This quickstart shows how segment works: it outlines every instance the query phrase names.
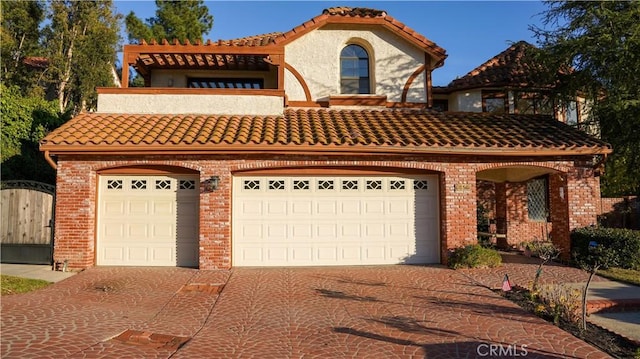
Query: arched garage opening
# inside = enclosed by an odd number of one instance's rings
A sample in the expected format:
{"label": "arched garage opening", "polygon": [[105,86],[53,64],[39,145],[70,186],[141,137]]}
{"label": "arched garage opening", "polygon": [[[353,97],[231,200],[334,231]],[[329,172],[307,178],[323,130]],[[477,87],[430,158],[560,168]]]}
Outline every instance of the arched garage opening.
{"label": "arched garage opening", "polygon": [[167,266],[198,267],[199,255],[198,245],[199,201],[200,185],[198,171],[180,167],[168,166],[130,166],[105,169],[98,172],[97,228],[96,233],[96,265],[136,266]]}

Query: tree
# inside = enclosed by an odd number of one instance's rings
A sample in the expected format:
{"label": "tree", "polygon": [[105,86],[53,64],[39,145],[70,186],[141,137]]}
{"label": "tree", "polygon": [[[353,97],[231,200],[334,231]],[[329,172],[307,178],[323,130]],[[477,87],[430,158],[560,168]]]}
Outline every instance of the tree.
{"label": "tree", "polygon": [[50,63],[47,73],[47,79],[54,89],[59,102],[60,112],[70,108],[75,112],[95,107],[97,98],[95,87],[114,85],[112,73],[116,58],[117,47],[120,40],[119,33],[120,15],[114,13],[112,0],[81,1],[65,0],[50,0],[51,10],[49,16],[51,22],[45,29],[46,53]]}
{"label": "tree", "polygon": [[1,83],[19,86],[23,93],[31,92],[37,84],[37,78],[30,74],[23,62],[25,57],[41,55],[40,38],[40,25],[45,15],[45,4],[41,1],[0,1],[1,33],[0,51],[1,55]]}
{"label": "tree", "polygon": [[1,175],[3,180],[14,179],[26,179],[55,184],[55,171],[47,164],[39,150],[38,143],[48,132],[60,125],[68,118],[68,114],[62,114],[58,112],[58,106],[56,101],[49,101],[37,96],[23,96],[17,86],[7,87],[4,83],[0,85],[2,95],[0,99],[2,108],[0,152],[2,156]]}
{"label": "tree", "polygon": [[547,235],[547,240],[537,240],[527,243],[527,246],[533,255],[539,258],[540,262],[536,271],[534,279],[532,286],[532,292],[535,293],[538,291],[539,280],[543,270],[543,266],[547,263],[559,257],[561,250],[557,247],[549,240]]}
{"label": "tree", "polygon": [[551,76],[557,76],[557,69],[569,69],[557,81],[559,93],[565,97],[581,93],[592,101],[592,118],[596,123],[603,139],[613,146],[614,152],[607,162],[607,169],[602,179],[603,195],[640,194],[640,72],[640,1],[600,1],[596,2],[578,1],[545,1],[548,8],[542,15],[542,27],[532,26],[531,28],[545,53],[543,57],[547,69],[555,69]]}
{"label": "tree", "polygon": [[180,1],[172,0],[156,0],[156,17],[147,18],[145,23],[141,20],[132,12],[128,14],[125,20],[129,41],[131,43],[138,43],[141,39],[150,42],[153,40],[160,42],[165,39],[172,41],[176,39],[180,41],[187,39],[192,43],[203,40],[203,35],[212,29],[213,23],[213,16],[209,14],[208,8],[204,5],[202,0],[184,0]]}
{"label": "tree", "polygon": [[575,255],[575,259],[581,268],[589,272],[589,276],[582,294],[582,329],[586,330],[587,301],[588,289],[593,278],[599,269],[606,269],[617,264],[617,257],[615,252],[612,248],[592,241],[589,245],[589,249],[586,255],[582,256]]}

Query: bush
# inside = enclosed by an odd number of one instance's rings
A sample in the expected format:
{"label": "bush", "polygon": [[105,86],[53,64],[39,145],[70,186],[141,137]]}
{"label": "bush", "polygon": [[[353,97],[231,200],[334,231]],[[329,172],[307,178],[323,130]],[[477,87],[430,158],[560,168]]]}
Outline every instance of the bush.
{"label": "bush", "polygon": [[562,320],[568,323],[579,323],[580,319],[580,304],[581,292],[580,288],[563,285],[552,285],[543,286],[537,295],[543,304],[536,308],[536,313],[548,315],[553,318],[554,323],[557,324]]}
{"label": "bush", "polygon": [[451,252],[451,255],[449,259],[449,266],[455,269],[464,268],[491,268],[500,266],[503,260],[497,250],[483,247],[477,243],[473,245],[468,245],[464,247],[457,248]]}
{"label": "bush", "polygon": [[581,258],[589,255],[589,242],[594,242],[612,250],[618,267],[629,269],[640,270],[640,231],[617,228],[607,228],[585,227],[573,230],[571,234],[571,252],[574,258]]}

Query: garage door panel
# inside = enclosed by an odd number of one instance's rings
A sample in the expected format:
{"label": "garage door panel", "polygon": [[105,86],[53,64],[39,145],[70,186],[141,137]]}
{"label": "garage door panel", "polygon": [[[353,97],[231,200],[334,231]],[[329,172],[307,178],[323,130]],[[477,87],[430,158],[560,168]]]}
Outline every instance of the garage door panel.
{"label": "garage door panel", "polygon": [[290,260],[295,263],[308,263],[314,259],[314,249],[310,246],[292,246],[289,252]]}
{"label": "garage door panel", "polygon": [[121,215],[125,213],[125,205],[126,204],[121,201],[105,201],[102,206],[103,210],[104,215]]}
{"label": "garage door panel", "polygon": [[172,248],[168,248],[154,247],[149,249],[151,253],[151,257],[154,262],[160,262],[173,261],[175,258],[174,253],[174,249]]}
{"label": "garage door panel", "polygon": [[346,240],[348,240],[351,238],[360,238],[362,233],[359,222],[355,223],[349,223],[341,222],[337,225],[339,226],[339,231],[340,237],[341,237]]}
{"label": "garage door panel", "polygon": [[381,261],[386,259],[386,247],[383,245],[368,244],[363,250],[363,256],[365,260],[370,261]]}
{"label": "garage door panel", "polygon": [[408,203],[407,204],[408,200],[397,199],[393,199],[388,201],[388,213],[391,215],[409,215],[410,211],[410,206],[412,207],[413,203]]}
{"label": "garage door panel", "polygon": [[[272,240],[281,240],[288,237],[288,225],[281,223],[267,223],[263,225],[265,225],[267,229],[266,234],[267,232],[267,239]],[[255,238],[262,238],[262,235],[260,235]]]}
{"label": "garage door panel", "polygon": [[272,199],[266,203],[267,209],[267,214],[272,215],[286,215],[288,211],[288,205],[287,201]]}
{"label": "garage door panel", "polygon": [[149,258],[148,253],[148,246],[140,247],[129,246],[126,250],[127,256],[126,261],[136,263],[141,263],[148,262]]}
{"label": "garage door panel", "polygon": [[320,239],[329,239],[327,240],[335,239],[338,231],[338,226],[334,223],[320,223],[316,225],[316,227],[315,238]]}
{"label": "garage door panel", "polygon": [[363,211],[365,215],[383,215],[385,212],[385,201],[382,197],[378,199],[364,200],[361,202],[363,206]]}
{"label": "garage door panel", "polygon": [[126,232],[128,237],[131,238],[137,238],[145,239],[149,237],[148,223],[142,222],[144,223],[130,223],[127,227]]}
{"label": "garage door panel", "polygon": [[295,200],[291,201],[291,214],[294,216],[309,216],[312,214],[312,210],[313,206],[311,201],[307,200]]}
{"label": "garage door panel", "polygon": [[399,261],[404,261],[408,259],[408,253],[412,253],[415,249],[410,247],[409,245],[389,245],[389,253],[390,257],[395,259]]}
{"label": "garage door panel", "polygon": [[128,207],[128,213],[132,215],[150,215],[149,208],[149,202],[144,200],[132,200],[127,203]]}
{"label": "garage door panel", "polygon": [[172,223],[153,223],[151,226],[152,230],[153,238],[159,239],[160,238],[165,238],[169,240],[174,237],[176,233],[175,230],[175,225]]}
{"label": "garage door panel", "polygon": [[[292,265],[338,265],[406,263],[408,259],[422,263],[439,263],[439,227],[430,225],[438,222],[437,176],[412,177],[402,178],[390,176],[357,177],[351,176],[300,176],[294,177],[263,176],[247,178],[234,177],[232,222],[233,232],[233,265],[283,266]],[[247,207],[267,209],[263,211],[248,211]],[[433,251],[423,256],[424,251]]]}
{"label": "garage door panel", "polygon": [[347,245],[343,245],[339,247],[342,256],[338,259],[346,264],[361,264],[363,256],[362,255],[362,245],[355,245],[351,246]]}
{"label": "garage door panel", "polygon": [[[198,266],[198,226],[199,196],[197,176],[187,175],[100,175],[99,188],[97,258],[97,265],[176,266]],[[177,258],[178,250],[181,255]]]}
{"label": "garage door panel", "polygon": [[339,260],[338,253],[340,250],[338,247],[334,246],[321,246],[317,248],[317,259],[320,261],[330,261],[335,262]]}
{"label": "garage door panel", "polygon": [[364,231],[365,235],[369,238],[375,237],[378,238],[384,238],[386,233],[385,228],[385,224],[383,223],[365,223],[364,225],[363,223]]}
{"label": "garage door panel", "polygon": [[124,256],[124,248],[122,247],[104,247],[102,251],[102,260],[111,261],[123,261],[125,257]]}
{"label": "garage door panel", "polygon": [[316,214],[321,215],[329,215],[331,219],[332,218],[337,214],[337,204],[335,200],[319,200],[317,201],[316,202]]}
{"label": "garage door panel", "polygon": [[288,258],[289,246],[270,246],[264,249],[265,254],[264,257],[264,261],[277,263],[280,265],[288,262]]}
{"label": "garage door panel", "polygon": [[105,236],[109,237],[122,238],[125,236],[125,226],[121,223],[111,223],[104,226],[103,229],[102,235]]}
{"label": "garage door panel", "polygon": [[245,215],[262,215],[263,213],[262,204],[263,202],[259,200],[248,200],[242,203],[241,202],[242,209],[241,213]]}
{"label": "garage door panel", "polygon": [[313,233],[312,224],[305,223],[303,224],[295,224],[291,225],[292,230],[293,232],[292,234],[294,238],[296,243],[298,242],[311,240],[313,238],[312,233]]}
{"label": "garage door panel", "polygon": [[389,223],[388,226],[389,231],[388,232],[388,237],[392,238],[395,237],[405,238],[410,236],[414,229],[414,223],[401,222],[399,223]]}
{"label": "garage door panel", "polygon": [[361,213],[361,201],[357,199],[345,199],[340,201],[339,200],[340,215],[360,215]]}

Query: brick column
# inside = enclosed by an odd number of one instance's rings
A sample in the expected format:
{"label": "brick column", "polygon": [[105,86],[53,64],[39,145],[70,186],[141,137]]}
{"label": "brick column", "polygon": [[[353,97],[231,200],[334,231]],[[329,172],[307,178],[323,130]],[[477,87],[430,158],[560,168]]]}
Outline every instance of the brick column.
{"label": "brick column", "polygon": [[443,263],[447,262],[448,254],[449,250],[469,244],[477,243],[476,192],[476,183],[475,170],[471,168],[460,167],[449,170],[441,176],[441,199],[443,217],[442,220],[442,255]]}
{"label": "brick column", "polygon": [[[227,168],[211,167],[201,172],[201,187],[200,204],[199,227],[199,268],[204,270],[227,269],[231,268],[231,202],[232,178],[231,174]],[[206,189],[206,183],[211,176],[220,176],[219,187],[215,190],[210,190]]]}
{"label": "brick column", "polygon": [[564,174],[553,174],[549,176],[549,196],[550,216],[552,223],[552,228],[550,235],[552,241],[562,252],[561,258],[565,260],[570,259],[569,216],[569,208],[567,190],[567,176]]}
{"label": "brick column", "polygon": [[67,261],[69,269],[84,269],[94,265],[95,245],[96,173],[87,165],[82,163],[59,161],[57,171],[55,217],[54,262],[63,262]]}

